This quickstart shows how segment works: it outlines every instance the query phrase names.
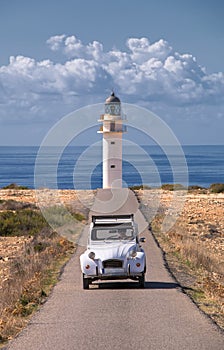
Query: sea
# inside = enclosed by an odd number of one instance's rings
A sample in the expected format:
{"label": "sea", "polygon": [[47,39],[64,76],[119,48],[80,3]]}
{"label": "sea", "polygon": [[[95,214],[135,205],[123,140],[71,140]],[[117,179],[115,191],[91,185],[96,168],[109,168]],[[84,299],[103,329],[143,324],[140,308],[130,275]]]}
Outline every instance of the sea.
{"label": "sea", "polygon": [[[69,146],[63,149],[56,147],[50,147],[43,150],[36,146],[31,147],[7,146],[0,146],[0,189],[12,183],[33,189],[38,188],[81,189],[96,189],[102,187],[102,151],[100,147],[76,146]],[[129,187],[143,185],[151,187],[159,187],[163,184],[170,183],[178,183],[184,186],[199,186],[207,188],[214,183],[224,183],[224,145],[212,145],[182,146],[181,152],[174,150],[161,147],[144,145],[133,150],[130,145],[123,153],[123,187]]]}

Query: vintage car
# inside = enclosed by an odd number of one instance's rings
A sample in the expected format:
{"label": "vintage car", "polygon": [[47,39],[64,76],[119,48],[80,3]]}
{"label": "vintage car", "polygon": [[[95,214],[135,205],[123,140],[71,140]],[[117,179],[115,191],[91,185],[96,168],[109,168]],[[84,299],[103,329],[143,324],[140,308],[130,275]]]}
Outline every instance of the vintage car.
{"label": "vintage car", "polygon": [[140,244],[146,240],[138,237],[138,228],[134,220],[132,213],[131,215],[107,216],[93,216],[89,231],[89,236],[87,249],[80,257],[80,263],[83,276],[83,289],[89,289],[89,285],[94,281],[99,280],[107,280],[130,279],[138,281],[140,287],[144,288],[146,267],[146,260],[145,253]]}

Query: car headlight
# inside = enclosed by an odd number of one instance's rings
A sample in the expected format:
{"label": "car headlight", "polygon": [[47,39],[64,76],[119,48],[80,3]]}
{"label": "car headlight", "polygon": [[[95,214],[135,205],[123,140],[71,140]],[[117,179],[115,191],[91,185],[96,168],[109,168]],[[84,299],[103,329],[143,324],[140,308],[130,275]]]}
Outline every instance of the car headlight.
{"label": "car headlight", "polygon": [[94,252],[90,252],[88,255],[89,258],[93,260],[95,259],[95,253]]}
{"label": "car headlight", "polygon": [[133,258],[136,257],[137,253],[137,251],[136,250],[132,250],[129,252],[129,256]]}

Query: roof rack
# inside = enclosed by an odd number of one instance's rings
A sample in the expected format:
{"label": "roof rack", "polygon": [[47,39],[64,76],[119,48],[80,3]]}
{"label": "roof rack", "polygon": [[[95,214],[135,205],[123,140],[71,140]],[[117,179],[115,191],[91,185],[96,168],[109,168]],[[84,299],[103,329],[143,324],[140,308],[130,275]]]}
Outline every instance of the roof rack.
{"label": "roof rack", "polygon": [[92,216],[92,221],[94,225],[99,224],[105,224],[122,223],[133,222],[133,219],[134,215],[132,214],[128,214],[130,215],[114,215],[96,216]]}

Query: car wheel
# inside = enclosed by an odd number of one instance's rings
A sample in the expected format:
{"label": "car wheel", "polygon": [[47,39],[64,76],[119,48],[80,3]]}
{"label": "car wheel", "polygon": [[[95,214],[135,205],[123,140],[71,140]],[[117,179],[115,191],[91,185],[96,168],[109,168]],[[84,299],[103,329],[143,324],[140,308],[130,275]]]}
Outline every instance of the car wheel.
{"label": "car wheel", "polygon": [[143,272],[141,276],[139,278],[139,284],[140,288],[144,288],[145,286],[145,273]]}
{"label": "car wheel", "polygon": [[84,274],[83,276],[83,289],[89,289],[89,286],[90,282],[88,278],[84,278]]}

